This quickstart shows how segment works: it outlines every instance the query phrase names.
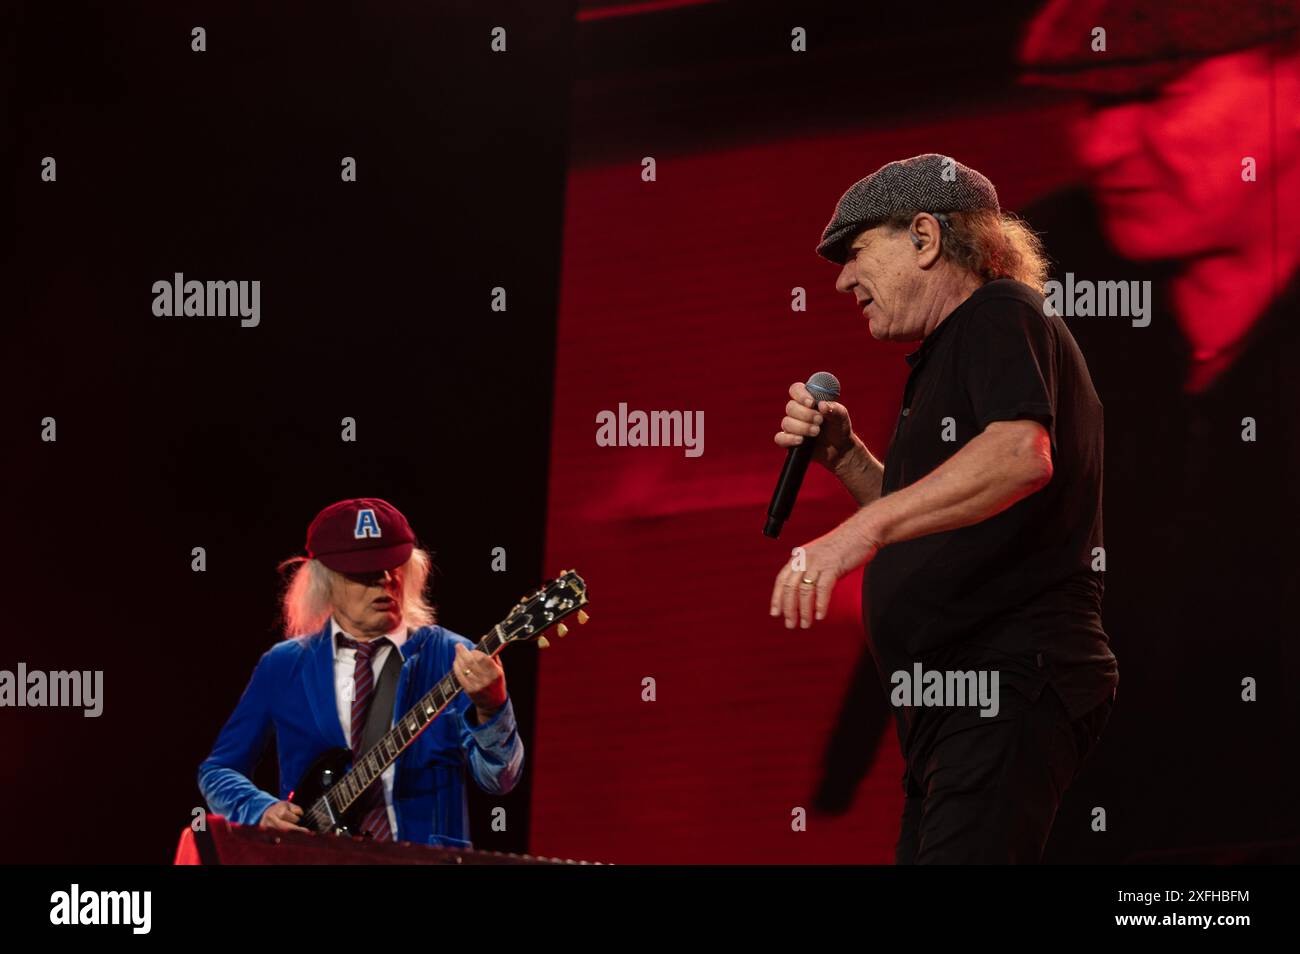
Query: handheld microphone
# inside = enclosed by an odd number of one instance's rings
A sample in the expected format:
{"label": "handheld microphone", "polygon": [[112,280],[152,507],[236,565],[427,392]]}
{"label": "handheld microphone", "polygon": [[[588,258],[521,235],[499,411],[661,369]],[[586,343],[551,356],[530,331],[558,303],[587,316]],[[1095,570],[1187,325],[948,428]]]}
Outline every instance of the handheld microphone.
{"label": "handheld microphone", "polygon": [[[789,517],[813,453],[815,443],[820,434],[815,437],[805,437],[802,443],[788,449],[787,458],[778,479],[768,510],[767,520],[763,531],[765,535],[774,539],[778,537],[784,523]],[[832,373],[823,371],[813,374],[805,385],[814,400],[814,409],[820,401],[836,401],[840,395],[840,383]]]}

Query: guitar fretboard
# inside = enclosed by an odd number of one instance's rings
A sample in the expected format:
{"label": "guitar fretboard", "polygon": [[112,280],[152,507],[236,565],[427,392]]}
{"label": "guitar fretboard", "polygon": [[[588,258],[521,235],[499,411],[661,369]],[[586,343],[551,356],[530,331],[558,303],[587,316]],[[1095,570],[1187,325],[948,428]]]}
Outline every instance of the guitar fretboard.
{"label": "guitar fretboard", "polygon": [[[376,745],[355,762],[351,770],[325,793],[311,811],[322,824],[329,822],[329,811],[322,803],[327,800],[335,818],[339,818],[386,769],[463,690],[453,672],[448,672],[437,684],[398,720]],[[499,624],[477,644],[476,649],[490,656],[497,655],[507,642]]]}

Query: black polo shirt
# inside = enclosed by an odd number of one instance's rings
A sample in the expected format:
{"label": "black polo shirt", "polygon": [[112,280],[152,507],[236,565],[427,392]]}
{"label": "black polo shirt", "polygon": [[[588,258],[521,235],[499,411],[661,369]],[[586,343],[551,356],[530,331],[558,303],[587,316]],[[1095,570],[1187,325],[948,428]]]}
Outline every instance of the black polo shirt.
{"label": "black polo shirt", "polygon": [[[1051,436],[1054,473],[1048,485],[1004,511],[977,524],[889,545],[881,550],[864,574],[863,611],[887,695],[891,674],[920,662],[925,669],[997,669],[1001,683],[1034,698],[1050,683],[1075,718],[1110,697],[1118,680],[1117,666],[1100,619],[1103,573],[1093,570],[1094,548],[1102,547],[1102,499],[1103,411],[1079,347],[1060,316],[1044,316],[1041,294],[1011,279],[986,283],[959,306],[905,359],[912,365],[895,431],[885,458],[882,496],[908,486],[938,467],[992,422],[1019,419],[1039,420]],[[899,730],[905,753],[926,710],[899,708]]]}

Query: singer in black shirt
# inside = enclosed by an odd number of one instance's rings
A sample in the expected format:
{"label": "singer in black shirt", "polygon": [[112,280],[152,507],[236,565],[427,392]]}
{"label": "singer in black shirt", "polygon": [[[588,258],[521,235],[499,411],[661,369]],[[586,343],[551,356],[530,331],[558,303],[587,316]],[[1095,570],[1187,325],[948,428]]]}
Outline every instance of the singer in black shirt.
{"label": "singer in black shirt", "polygon": [[[1042,297],[1021,283],[1004,279],[982,285],[906,357],[911,370],[884,467],[881,495],[886,497],[934,470],[992,422],[1022,419],[1039,421],[1049,433],[1054,475],[1045,487],[992,517],[969,526],[898,542],[881,550],[863,576],[864,606],[881,668],[891,673],[921,661],[926,669],[999,668],[1002,680],[1035,700],[1046,685],[1055,690],[1073,719],[1083,715],[1111,696],[1118,674],[1101,621],[1104,551],[1102,543],[1102,410],[1078,346],[1061,317],[1043,315]],[[899,729],[904,752],[911,748],[926,721],[924,708],[903,708]]]}
{"label": "singer in black shirt", "polygon": [[[921,341],[907,357],[911,369],[883,464],[853,435],[846,408],[835,402],[813,402],[803,385],[794,385],[777,443],[786,447],[814,439],[816,460],[837,474],[861,508],[834,531],[802,547],[776,579],[770,610],[791,626],[809,626],[824,615],[835,581],[864,562],[863,615],[886,694],[894,706],[905,763],[905,804],[896,856],[900,863],[1039,862],[1063,795],[1101,735],[1115,697],[1119,671],[1100,618],[1105,556],[1102,530],[1103,413],[1081,352],[1061,317],[1046,313],[1039,291],[1046,268],[1033,233],[999,210],[983,208],[941,216],[910,211],[850,233],[832,259],[843,265],[836,288],[853,294],[877,339]],[[984,673],[994,685],[995,705],[948,696],[924,700],[897,689],[919,673]]]}

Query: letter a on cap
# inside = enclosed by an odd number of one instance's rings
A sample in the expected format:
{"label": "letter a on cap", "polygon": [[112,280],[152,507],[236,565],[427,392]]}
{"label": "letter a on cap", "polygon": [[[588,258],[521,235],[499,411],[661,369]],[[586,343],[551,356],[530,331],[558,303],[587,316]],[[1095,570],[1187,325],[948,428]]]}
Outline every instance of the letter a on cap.
{"label": "letter a on cap", "polygon": [[373,509],[366,508],[358,511],[356,524],[354,530],[354,537],[358,539],[369,537],[380,538],[382,534]]}

